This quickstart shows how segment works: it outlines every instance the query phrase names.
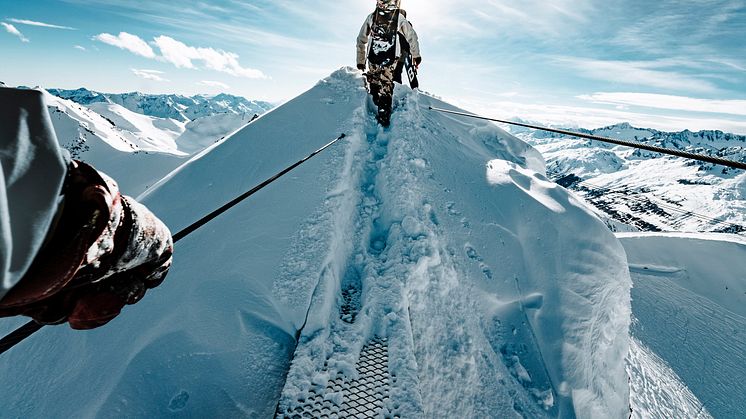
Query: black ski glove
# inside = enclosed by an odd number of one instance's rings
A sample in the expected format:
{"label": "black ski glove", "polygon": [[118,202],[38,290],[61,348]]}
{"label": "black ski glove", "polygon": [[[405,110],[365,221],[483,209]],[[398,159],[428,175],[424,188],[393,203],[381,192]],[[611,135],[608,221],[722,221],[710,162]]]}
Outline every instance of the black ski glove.
{"label": "black ski glove", "polygon": [[357,64],[357,68],[362,71],[365,71],[365,64]]}
{"label": "black ski glove", "polygon": [[414,59],[414,63],[416,67],[419,67],[422,61],[422,57],[417,57],[415,58]]}

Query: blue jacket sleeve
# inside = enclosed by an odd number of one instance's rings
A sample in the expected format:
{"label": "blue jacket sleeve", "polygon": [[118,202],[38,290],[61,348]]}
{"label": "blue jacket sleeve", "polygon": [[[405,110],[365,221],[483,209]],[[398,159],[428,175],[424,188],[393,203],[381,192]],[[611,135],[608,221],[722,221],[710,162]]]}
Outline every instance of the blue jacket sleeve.
{"label": "blue jacket sleeve", "polygon": [[60,201],[60,194],[67,168],[66,155],[60,150],[44,100],[42,92],[34,90],[25,90],[0,87],[0,299],[23,277],[43,243]]}

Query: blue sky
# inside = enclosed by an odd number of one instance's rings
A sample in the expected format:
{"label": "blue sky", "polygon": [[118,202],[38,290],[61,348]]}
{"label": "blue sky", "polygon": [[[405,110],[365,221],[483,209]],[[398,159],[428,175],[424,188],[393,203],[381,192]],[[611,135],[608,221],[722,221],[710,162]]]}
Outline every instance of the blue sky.
{"label": "blue sky", "polygon": [[[475,112],[503,118],[518,117],[543,123],[592,127],[625,121],[641,126],[665,129],[718,129],[746,134],[746,0],[526,0],[519,2],[511,0],[401,0],[420,38],[423,60],[421,68],[421,88]],[[255,99],[282,101],[296,96],[339,67],[355,64],[355,38],[365,16],[372,10],[375,0],[319,1],[257,0],[227,0],[180,2],[153,0],[0,0],[0,50],[3,56],[0,80],[9,85],[36,85],[67,88],[85,87],[106,92],[141,91],[153,93],[216,93],[222,91]]]}

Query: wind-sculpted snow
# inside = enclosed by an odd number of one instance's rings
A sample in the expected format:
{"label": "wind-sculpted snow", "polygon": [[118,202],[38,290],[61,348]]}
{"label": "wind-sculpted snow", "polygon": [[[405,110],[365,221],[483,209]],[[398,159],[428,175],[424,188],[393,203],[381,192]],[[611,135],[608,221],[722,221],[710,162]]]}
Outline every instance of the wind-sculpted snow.
{"label": "wind-sculpted snow", "polygon": [[[30,417],[184,416],[189,417],[269,417],[304,400],[338,374],[353,380],[361,349],[373,338],[386,338],[390,389],[383,410],[402,417],[627,417],[629,397],[624,362],[628,347],[630,281],[623,248],[603,224],[569,193],[546,179],[543,159],[536,150],[493,125],[430,112],[427,106],[450,107],[437,99],[401,87],[397,88],[391,129],[384,130],[376,124],[360,73],[343,68],[294,100],[270,112],[223,141],[213,144],[150,189],[143,201],[176,232],[344,132],[347,138],[177,244],[174,265],[164,284],[101,330],[80,334],[61,327],[48,329],[6,356],[0,366],[3,415]],[[340,393],[327,395],[335,403],[345,403]],[[76,392],[82,382],[93,391]]]}
{"label": "wind-sculpted snow", "polygon": [[[421,96],[423,103],[411,111],[412,119],[399,146],[427,162],[429,176],[415,175],[416,186],[401,186],[421,190],[424,198],[435,205],[444,248],[443,255],[451,257],[454,270],[458,284],[451,287],[470,289],[451,330],[463,330],[465,320],[478,309],[484,337],[511,374],[550,415],[575,413],[580,417],[624,415],[627,403],[622,359],[627,349],[626,334],[629,310],[629,279],[624,270],[624,255],[620,246],[580,202],[544,177],[542,161],[536,151],[489,124],[473,124],[457,117],[441,117],[422,111],[431,103],[437,107],[449,106]],[[478,345],[479,333],[473,331],[463,337],[466,358],[485,365],[476,368],[482,375],[484,393],[474,392],[475,406],[482,404],[484,414],[501,410],[493,402],[510,403],[511,397],[486,396],[494,388],[488,380],[491,361],[484,360],[485,348]],[[446,380],[432,387],[434,391],[441,388],[453,391],[451,401],[464,399],[460,389],[474,389],[455,374],[449,384]],[[434,378],[447,368],[449,355],[446,349],[428,372]],[[421,285],[433,288],[432,294],[441,295],[443,307],[453,307],[455,302],[449,295],[438,292],[437,282],[423,280]],[[425,299],[421,303],[423,320],[437,318],[438,309]],[[446,339],[443,346],[422,341],[422,351],[431,351],[435,348],[453,348],[453,341]],[[426,328],[435,336],[444,336],[435,323]],[[422,398],[431,402],[439,400],[434,394]],[[413,320],[413,329],[416,337],[418,321]],[[517,403],[516,410],[531,409]],[[489,135],[478,135],[483,130],[491,131]]]}

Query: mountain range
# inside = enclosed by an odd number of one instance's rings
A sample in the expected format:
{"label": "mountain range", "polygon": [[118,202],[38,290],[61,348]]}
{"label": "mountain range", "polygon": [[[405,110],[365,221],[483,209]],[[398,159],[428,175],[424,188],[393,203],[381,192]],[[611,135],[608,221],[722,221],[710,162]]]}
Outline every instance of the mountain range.
{"label": "mountain range", "polygon": [[118,180],[120,188],[127,194],[137,196],[161,178],[207,147],[219,141],[229,134],[252,121],[271,108],[271,104],[223,94],[212,96],[148,95],[140,93],[104,94],[85,89],[69,90],[50,89],[44,92],[60,145],[68,150],[74,158],[89,162]]}
{"label": "mountain range", "polygon": [[185,122],[201,117],[210,116],[221,113],[244,114],[261,114],[273,108],[273,104],[263,101],[249,100],[245,98],[222,93],[214,96],[204,95],[197,95],[189,97],[175,94],[155,95],[136,92],[116,94],[92,91],[85,88],[80,88],[75,90],[47,89],[51,94],[86,106],[99,103],[119,105],[133,112],[153,117],[173,119],[178,121]]}
{"label": "mountain range", "polygon": [[[533,145],[545,156],[548,176],[563,186],[573,190],[594,206],[613,231],[663,231],[746,232],[746,185],[738,170],[701,162],[672,158],[657,153],[616,146],[596,141],[582,140],[553,133],[510,127],[511,133]],[[61,143],[77,157],[86,158],[117,174],[129,172],[125,165],[112,164],[110,154],[97,156],[90,151],[95,137],[104,138],[120,153],[137,152],[123,157],[129,160],[158,160],[164,174],[178,166],[183,160],[223,137],[272,107],[270,103],[223,94],[213,96],[153,95],[138,93],[109,94],[82,88],[75,90],[49,89],[54,118],[60,128]],[[746,137],[715,130],[668,132],[621,123],[596,129],[575,128],[577,132],[643,143],[746,162]],[[137,174],[123,181],[125,189],[134,194],[142,193],[150,183],[137,180]],[[68,124],[61,121],[63,115],[74,118],[77,129],[71,132]]]}
{"label": "mountain range", "polygon": [[[569,130],[581,133],[644,143],[650,145],[731,159],[737,161],[746,162],[746,136],[723,132],[718,130],[704,130],[695,132],[688,130],[677,132],[666,132],[648,128],[641,128],[635,127],[628,123],[621,123],[613,125],[594,129],[577,128]],[[531,132],[530,137],[535,139],[566,138],[566,135],[543,131],[535,131],[521,127],[511,128],[511,132],[524,135]],[[662,157],[660,153],[641,150],[637,150],[629,157],[634,158],[652,158]],[[726,175],[731,169],[713,165],[708,163],[692,162],[705,170],[723,170]],[[595,146],[600,144],[591,143]],[[606,148],[611,149],[613,145]]]}
{"label": "mountain range", "polygon": [[[523,128],[509,127],[511,133],[533,145],[545,156],[548,176],[563,186],[573,190],[594,206],[598,213],[614,231],[663,231],[746,232],[746,184],[738,170],[701,162],[673,158],[656,153]],[[213,96],[153,95],[134,93],[110,94],[82,88],[76,90],[49,89],[50,100],[61,143],[77,157],[87,159],[116,174],[129,172],[127,165],[113,163],[111,154],[91,151],[97,138],[109,143],[126,160],[157,160],[165,175],[186,159],[273,107],[270,103],[223,94]],[[596,129],[575,128],[577,132],[643,143],[746,162],[746,137],[715,130],[668,132],[621,123]],[[152,182],[141,181],[136,174],[123,181],[124,189],[135,195],[143,192]],[[61,120],[71,118],[77,122],[71,124]]]}
{"label": "mountain range", "polygon": [[[547,162],[547,174],[561,185],[573,190],[594,206],[615,231],[689,231],[746,233],[746,176],[739,170],[708,163],[666,156],[656,153],[551,133],[511,127],[511,132],[533,145],[541,151]],[[575,131],[599,136],[639,142],[674,149],[746,162],[746,137],[717,131],[699,131],[664,132],[652,129],[632,127],[628,122],[597,129],[575,129]]]}

